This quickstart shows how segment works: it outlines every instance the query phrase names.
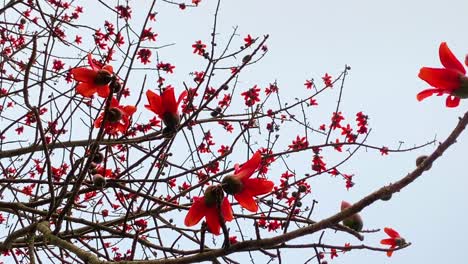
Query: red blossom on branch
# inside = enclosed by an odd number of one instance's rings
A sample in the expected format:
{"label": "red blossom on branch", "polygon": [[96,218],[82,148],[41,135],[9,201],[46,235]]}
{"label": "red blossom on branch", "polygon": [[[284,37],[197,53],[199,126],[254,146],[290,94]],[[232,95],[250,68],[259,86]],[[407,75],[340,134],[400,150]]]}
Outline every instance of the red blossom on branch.
{"label": "red blossom on branch", "polygon": [[[226,197],[222,198],[222,190],[215,186],[211,186],[206,189],[204,196],[200,197],[193,197],[193,203],[188,212],[186,216],[184,221],[185,225],[189,227],[197,224],[202,218],[206,218],[206,223],[209,231],[215,235],[219,235],[221,227],[219,216],[220,212],[221,213],[225,221],[231,221],[234,219],[231,206],[228,199]],[[219,212],[218,205],[220,209]]]}
{"label": "red blossom on branch", "polygon": [[250,34],[248,34],[247,37],[244,38],[245,46],[246,47],[248,47],[252,45],[255,41],[256,40],[252,38]]}
{"label": "red blossom on branch", "polygon": [[308,147],[309,144],[306,138],[307,137],[301,137],[297,136],[295,140],[293,140],[292,144],[287,147],[292,150],[300,150]]}
{"label": "red blossom on branch", "polygon": [[274,182],[261,178],[250,178],[260,165],[262,159],[259,150],[247,162],[240,167],[239,167],[238,163],[235,167],[235,171],[234,175],[224,177],[222,186],[226,193],[235,195],[234,197],[242,207],[252,212],[257,212],[258,206],[253,197],[271,192],[274,186]]}
{"label": "red blossom on branch", "polygon": [[385,239],[381,240],[381,242],[380,243],[384,245],[390,245],[390,250],[387,251],[387,256],[390,257],[392,256],[393,252],[393,250],[391,249],[405,245],[406,243],[405,239],[401,237],[399,233],[393,229],[385,226],[384,231],[390,238]]}
{"label": "red blossom on branch", "polygon": [[101,97],[105,98],[109,95],[110,91],[109,84],[112,79],[113,70],[112,66],[108,65],[100,66],[94,62],[91,54],[88,54],[88,62],[91,68],[81,67],[71,69],[71,72],[75,81],[78,81],[78,85],[76,87],[76,92],[81,95],[85,97],[92,97],[93,94],[96,93]]}
{"label": "red blossom on branch", "polygon": [[256,86],[258,85],[255,85],[255,86],[248,90],[240,94],[243,96],[244,96],[245,104],[248,106],[253,106],[256,102],[260,102],[259,93],[261,89]]}
{"label": "red blossom on branch", "polygon": [[328,75],[328,73],[324,73],[326,74],[322,77],[322,79],[325,85],[325,87],[329,87],[332,88],[333,86],[332,80],[332,76]]}
{"label": "red blossom on branch", "polygon": [[[104,111],[95,121],[94,126],[97,128],[101,127],[104,123],[105,130],[108,134],[115,135],[120,133],[124,134],[127,130],[130,124],[130,119],[136,111],[136,107],[130,105],[124,106],[120,105],[116,98],[114,96],[111,101],[110,107],[106,114]],[[103,118],[106,117],[106,120]]]}
{"label": "red blossom on branch", "polygon": [[155,113],[164,123],[169,129],[173,130],[179,125],[180,119],[178,109],[180,103],[187,95],[188,91],[183,91],[179,96],[178,100],[176,101],[173,87],[169,86],[159,95],[149,90],[146,93],[149,104],[144,106],[148,109]]}
{"label": "red blossom on branch", "polygon": [[137,58],[140,59],[141,62],[146,65],[147,63],[151,62],[150,59],[150,58],[152,54],[151,50],[144,48],[142,49],[140,49],[137,54]]}
{"label": "red blossom on branch", "polygon": [[164,71],[168,73],[173,73],[173,71],[175,68],[175,66],[174,66],[169,63],[167,63],[161,62],[157,64],[157,69],[160,70]]}
{"label": "red blossom on branch", "polygon": [[204,55],[205,51],[206,45],[201,42],[201,40],[199,40],[195,42],[196,43],[191,46],[194,48],[193,53],[195,53],[199,55]]}
{"label": "red blossom on branch", "polygon": [[448,47],[447,42],[442,42],[439,47],[439,57],[444,68],[435,68],[425,67],[421,68],[418,77],[427,82],[427,83],[433,87],[422,91],[417,94],[417,100],[421,101],[435,94],[439,96],[444,94],[448,94],[446,101],[446,107],[455,107],[459,105],[461,98],[468,98],[468,77],[465,75],[466,71],[463,65],[455,56]]}

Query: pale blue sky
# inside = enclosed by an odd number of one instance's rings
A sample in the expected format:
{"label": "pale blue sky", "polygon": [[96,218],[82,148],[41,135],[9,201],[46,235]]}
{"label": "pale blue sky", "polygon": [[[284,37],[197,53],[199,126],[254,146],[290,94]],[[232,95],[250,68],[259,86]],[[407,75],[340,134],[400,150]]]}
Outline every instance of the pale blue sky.
{"label": "pale blue sky", "polygon": [[[270,52],[263,61],[245,71],[241,78],[242,83],[248,86],[259,83],[263,85],[276,79],[283,92],[304,93],[304,80],[313,77],[317,79],[326,72],[336,76],[342,69],[344,64],[349,64],[352,68],[344,93],[343,109],[352,119],[355,112],[363,110],[370,116],[370,123],[373,130],[369,143],[397,148],[399,140],[406,142],[406,146],[424,143],[434,138],[443,140],[455,125],[458,117],[466,110],[466,101],[455,109],[446,109],[444,97],[432,97],[421,103],[416,101],[415,96],[421,90],[427,88],[427,84],[416,77],[421,66],[439,67],[438,48],[440,42],[446,41],[458,58],[462,59],[468,51],[468,38],[466,34],[466,13],[468,1],[335,1],[257,1],[239,0],[235,1],[222,1],[218,31],[227,38],[233,26],[239,26],[239,36],[270,34],[268,45]],[[361,213],[367,228],[393,227],[414,244],[407,249],[397,252],[389,259],[383,252],[353,251],[328,263],[463,263],[465,244],[468,233],[460,223],[466,218],[468,209],[466,187],[468,183],[466,169],[468,138],[465,133],[460,138],[459,142],[434,164],[433,169],[400,193],[395,195],[390,202],[378,202]],[[350,170],[356,173],[357,186],[348,192],[341,185],[327,179],[312,181],[314,197],[320,201],[318,212],[326,216],[336,211],[340,200],[355,201],[383,185],[401,178],[414,168],[414,161],[418,155],[432,151],[433,146],[426,149],[404,154],[392,154],[382,157],[373,152],[361,153],[359,157],[348,164]],[[178,71],[193,71],[194,64],[183,64],[190,50],[180,48],[201,39],[208,43],[215,1],[203,1],[199,8],[188,10],[182,15],[175,15],[177,10],[160,11],[161,41],[176,42],[176,46],[164,51],[166,56],[177,62]],[[302,250],[292,251],[283,256],[284,263],[301,263],[311,254]],[[386,235],[382,232],[366,236],[366,244],[376,246]],[[297,160],[298,167],[311,160]],[[360,243],[350,238],[346,241]],[[333,101],[321,103],[333,105]]]}
{"label": "pale blue sky", "polygon": [[[423,102],[416,102],[416,93],[429,86],[416,77],[421,66],[439,67],[438,49],[439,43],[445,40],[457,57],[462,59],[468,51],[468,38],[466,32],[467,1],[458,0],[444,1],[423,0],[367,1],[362,0],[348,1],[305,1],[225,0],[221,5],[218,24],[219,46],[228,39],[234,26],[238,26],[238,35],[234,40],[240,46],[248,33],[255,37],[269,34],[269,52],[263,60],[242,72],[238,86],[242,91],[256,84],[263,88],[269,83],[277,80],[285,101],[293,102],[294,96],[304,96],[308,93],[303,84],[306,79],[315,78],[318,82],[325,72],[337,77],[346,63],[352,68],[347,80],[341,108],[349,122],[354,123],[355,113],[362,110],[370,116],[369,125],[373,129],[368,144],[397,148],[402,140],[405,148],[425,143],[435,138],[443,140],[455,125],[459,116],[464,113],[467,103],[463,101],[457,109],[446,109],[444,97],[432,97]],[[396,253],[388,259],[384,252],[352,251],[340,256],[328,263],[463,263],[467,232],[459,222],[468,216],[467,192],[468,180],[464,162],[467,162],[468,137],[465,132],[453,147],[433,165],[432,170],[392,198],[389,202],[378,202],[361,212],[366,229],[393,227],[413,245]],[[413,152],[382,156],[374,151],[361,150],[359,155],[344,166],[346,172],[355,174],[356,186],[348,192],[341,181],[324,175],[311,180],[312,198],[319,200],[315,213],[316,219],[337,213],[341,200],[354,202],[384,185],[399,179],[415,168],[415,157],[433,150],[433,146]],[[151,25],[158,35],[157,45],[176,43],[159,51],[160,60],[176,64],[176,74],[168,78],[180,93],[182,80],[187,80],[189,72],[202,69],[204,61],[192,54],[191,46],[197,39],[209,43],[216,0],[203,0],[198,8],[183,11],[158,1],[157,22]],[[335,105],[336,96],[319,97],[320,110],[308,109],[318,122],[316,126],[328,120]],[[283,252],[283,263],[301,263],[314,254],[311,250],[289,250]],[[288,160],[289,165],[301,173],[310,172],[311,154]],[[346,242],[361,244],[356,239],[327,232],[324,243],[342,245]],[[88,9],[81,19],[88,22],[95,20],[100,27],[107,18],[96,15],[101,11]],[[387,235],[380,233],[366,235],[365,244],[379,247],[379,241]],[[279,184],[279,176],[284,170],[279,162],[267,176]],[[282,136],[288,144],[299,132],[284,129]],[[136,74],[129,86],[139,88],[142,82],[142,75]],[[138,14],[136,1],[132,1],[134,12],[132,23],[142,19]],[[141,123],[154,116],[142,109]],[[295,242],[316,242],[315,235]],[[146,88],[156,87],[153,75]],[[88,32],[83,34],[84,43],[91,41]],[[248,255],[244,254],[239,258],[243,263],[249,261]],[[257,263],[266,263],[268,259],[259,258]],[[67,34],[74,35],[72,28]],[[90,46],[82,45],[85,50]]]}

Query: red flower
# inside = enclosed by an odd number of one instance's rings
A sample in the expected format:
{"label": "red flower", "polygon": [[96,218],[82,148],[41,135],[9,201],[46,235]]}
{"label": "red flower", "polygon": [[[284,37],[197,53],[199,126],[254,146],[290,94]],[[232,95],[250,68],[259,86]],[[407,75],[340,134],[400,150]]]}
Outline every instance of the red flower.
{"label": "red flower", "polygon": [[162,92],[161,96],[149,90],[146,93],[148,100],[149,104],[144,106],[148,109],[155,113],[164,123],[169,129],[174,130],[179,125],[180,119],[178,111],[178,107],[180,103],[187,95],[187,91],[182,92],[179,96],[178,100],[176,101],[174,93],[174,87],[169,86]]}
{"label": "red flower", "polygon": [[168,73],[173,73],[173,71],[175,68],[175,66],[174,66],[169,63],[167,63],[161,62],[157,64],[157,68],[158,70],[162,70]]}
{"label": "red flower", "polygon": [[439,47],[439,57],[444,68],[433,68],[425,67],[421,68],[418,77],[425,81],[433,87],[422,91],[417,94],[417,100],[421,101],[430,96],[435,94],[439,96],[443,94],[448,94],[446,101],[446,107],[454,107],[458,106],[461,98],[468,98],[468,78],[466,75],[466,71],[462,64],[454,55],[448,47],[446,42],[442,42]]}
{"label": "red flower", "polygon": [[201,42],[201,40],[199,40],[195,42],[196,43],[191,46],[194,48],[193,54],[194,53],[195,53],[199,55],[203,55],[205,52],[206,45]]}
{"label": "red flower", "polygon": [[386,227],[385,226],[384,231],[390,238],[385,239],[381,240],[381,242],[380,243],[384,245],[390,245],[390,250],[387,251],[387,256],[390,257],[392,256],[393,252],[393,250],[391,249],[405,245],[406,243],[405,239],[400,236],[398,232],[391,228]]}
{"label": "red flower", "polygon": [[188,227],[196,225],[203,217],[205,217],[207,226],[209,231],[215,235],[219,235],[221,227],[219,219],[219,213],[218,209],[217,202],[222,199],[221,206],[220,204],[221,213],[225,221],[232,221],[234,217],[233,216],[231,205],[226,197],[222,198],[223,194],[221,190],[215,186],[211,186],[206,189],[204,197],[193,197],[193,203],[189,210],[188,214],[186,215],[184,223]]}
{"label": "red flower", "polygon": [[292,144],[288,146],[289,149],[294,150],[299,150],[307,148],[309,143],[308,142],[305,136],[301,138],[302,137],[297,136],[295,140],[293,140]]}
{"label": "red flower", "polygon": [[256,102],[260,102],[259,93],[261,89],[256,86],[258,85],[255,85],[255,86],[248,90],[240,94],[243,96],[244,96],[245,104],[248,106],[253,106]]}
{"label": "red flower", "polygon": [[242,207],[252,212],[257,212],[258,206],[253,197],[271,192],[274,186],[274,182],[260,178],[256,178],[250,179],[250,178],[259,166],[262,160],[261,153],[258,151],[251,157],[252,158],[240,167],[236,163],[234,175],[226,176],[223,180],[223,188],[226,193],[235,195],[234,197]]}
{"label": "red flower", "polygon": [[130,7],[131,6],[127,6],[119,5],[120,6],[116,6],[115,8],[117,11],[119,15],[119,18],[123,18],[123,19],[127,20],[131,18],[132,11]]}
{"label": "red flower", "polygon": [[[136,112],[136,107],[128,105],[129,106],[121,106],[117,100],[117,99],[113,97],[111,102],[110,107],[107,113],[107,120],[104,125],[105,125],[105,131],[110,134],[114,135],[120,133],[118,132],[125,133],[130,125],[129,118]],[[101,127],[104,120],[104,111],[95,121],[94,125],[96,129],[97,128]]]}
{"label": "red flower", "polygon": [[93,62],[92,55],[88,53],[88,62],[91,67],[91,69],[84,67],[80,67],[71,69],[71,74],[72,72],[74,80],[79,82],[76,88],[76,92],[81,95],[85,97],[92,97],[93,94],[96,93],[101,97],[106,98],[110,92],[109,83],[112,79],[113,70],[112,66],[108,65],[100,66]]}
{"label": "red flower", "polygon": [[65,65],[61,60],[54,59],[53,62],[53,70],[57,72],[63,69]]}
{"label": "red flower", "polygon": [[244,37],[245,47],[248,47],[252,45],[255,41],[256,40],[252,38],[250,34],[249,33],[245,39]]}
{"label": "red flower", "polygon": [[146,65],[147,63],[151,62],[150,59],[150,58],[152,54],[151,50],[144,48],[142,49],[140,49],[137,54],[137,58],[140,59],[141,62]]}
{"label": "red flower", "polygon": [[324,73],[326,74],[322,77],[322,81],[323,80],[326,87],[333,87],[332,76],[328,75],[328,73]]}
{"label": "red flower", "polygon": [[380,150],[381,155],[383,156],[384,155],[388,155],[389,150],[388,147],[383,146]]}

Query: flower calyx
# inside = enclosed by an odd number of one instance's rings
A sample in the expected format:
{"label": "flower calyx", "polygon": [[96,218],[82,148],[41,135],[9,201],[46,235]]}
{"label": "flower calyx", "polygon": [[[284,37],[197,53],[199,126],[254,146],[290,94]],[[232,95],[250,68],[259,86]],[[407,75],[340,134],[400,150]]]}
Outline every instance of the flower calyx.
{"label": "flower calyx", "polygon": [[111,123],[115,123],[121,120],[122,118],[123,113],[122,112],[120,109],[113,107],[114,108],[110,108],[107,113],[107,120]]}
{"label": "flower calyx", "polygon": [[223,189],[222,189],[220,185],[216,185],[216,186],[208,186],[204,193],[205,201],[206,206],[210,207],[217,206],[218,204],[220,205],[224,197]]}
{"label": "flower calyx", "polygon": [[224,177],[222,181],[222,187],[225,192],[232,195],[239,193],[243,190],[243,185],[242,181],[233,175],[229,175],[225,177]]}
{"label": "flower calyx", "polygon": [[110,83],[108,82],[111,82],[113,78],[113,76],[109,71],[102,69],[98,71],[96,76],[94,79],[94,84],[97,85],[106,85]]}

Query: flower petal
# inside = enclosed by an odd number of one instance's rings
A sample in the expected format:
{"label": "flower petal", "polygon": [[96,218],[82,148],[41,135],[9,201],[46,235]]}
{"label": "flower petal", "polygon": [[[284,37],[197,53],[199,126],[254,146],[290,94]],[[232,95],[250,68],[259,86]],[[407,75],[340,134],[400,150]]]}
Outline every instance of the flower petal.
{"label": "flower petal", "polygon": [[423,67],[421,68],[418,77],[430,84],[432,86],[436,88],[453,90],[459,88],[461,84],[460,73],[454,70],[447,69],[433,68]]}
{"label": "flower petal", "polygon": [[102,68],[102,70],[106,70],[107,71],[111,74],[113,73],[113,67],[110,65],[104,65]]}
{"label": "flower petal", "polygon": [[124,113],[128,116],[132,116],[136,111],[136,107],[134,106],[129,105],[124,107],[123,108]]}
{"label": "flower petal", "polygon": [[220,233],[221,226],[219,220],[218,211],[215,205],[214,207],[209,207],[205,209],[206,219],[206,223],[209,231],[214,234],[217,235],[221,234]]}
{"label": "flower petal", "polygon": [[384,232],[392,238],[396,238],[400,237],[399,233],[393,229],[391,228],[385,227],[384,230]]}
{"label": "flower petal", "polygon": [[83,67],[77,67],[79,68],[74,68],[69,71],[72,73],[73,77],[76,81],[82,82],[93,83],[97,75],[97,71],[92,71],[94,70]]}
{"label": "flower petal", "polygon": [[172,87],[170,87],[165,90],[164,91],[161,96],[162,102],[162,103],[164,110],[163,112],[177,113],[177,105],[175,99],[174,88]]}
{"label": "flower petal", "polygon": [[76,87],[76,93],[77,93],[85,97],[92,97],[92,95],[96,92],[96,88],[94,85],[84,82],[80,82]]}
{"label": "flower petal", "polygon": [[243,180],[244,190],[247,190],[251,195],[255,196],[265,194],[271,192],[274,186],[274,182],[265,179],[259,178],[255,178],[253,179],[245,179]]}
{"label": "flower petal", "polygon": [[445,68],[454,70],[462,73],[463,75],[466,74],[466,71],[462,64],[455,56],[448,47],[447,43],[443,41],[440,45],[439,50],[439,56],[442,64]]}
{"label": "flower petal", "polygon": [[391,257],[394,251],[390,249],[396,248],[393,246],[389,249],[391,250],[388,250],[386,254],[387,254],[388,257]]}
{"label": "flower petal", "polygon": [[259,151],[258,151],[245,163],[244,163],[236,173],[235,176],[239,178],[239,179],[248,178],[251,176],[258,167],[260,165],[261,159],[261,155]]}
{"label": "flower petal", "polygon": [[96,119],[94,123],[94,127],[97,128],[101,127],[102,122],[104,117],[104,115],[102,112],[101,115]]}
{"label": "flower petal", "polygon": [[179,97],[176,104],[177,106],[177,110],[178,108],[178,107],[181,101],[188,95],[188,91],[186,90],[184,90],[179,96]]}
{"label": "flower petal", "polygon": [[229,201],[227,198],[228,197],[225,197],[222,202],[221,207],[222,213],[225,221],[232,221],[234,218],[233,213],[230,202]]}
{"label": "flower petal", "polygon": [[97,93],[100,97],[105,98],[107,98],[110,92],[110,88],[109,85],[101,85],[96,87]]}
{"label": "flower petal", "polygon": [[424,100],[426,98],[431,96],[435,93],[437,93],[441,91],[438,89],[427,89],[422,91],[417,94],[417,100],[420,101]]}
{"label": "flower petal", "polygon": [[148,99],[149,105],[145,105],[146,108],[154,112],[158,117],[162,119],[163,111],[162,103],[161,101],[161,97],[157,94],[153,92],[150,90],[149,89],[146,93],[147,99]]}
{"label": "flower petal", "polygon": [[111,109],[113,107],[118,107],[119,105],[119,101],[114,97],[112,97],[110,105]]}
{"label": "flower petal", "polygon": [[204,197],[194,197],[194,199],[193,203],[188,212],[185,218],[184,224],[189,227],[192,226],[196,225],[205,215],[207,208],[205,204],[205,202]]}
{"label": "flower petal", "polygon": [[455,96],[449,95],[448,97],[447,95],[446,102],[446,106],[450,108],[453,108],[458,106],[460,102],[460,98]]}
{"label": "flower petal", "polygon": [[381,240],[381,242],[380,243],[384,245],[388,245],[395,246],[396,244],[396,242],[394,238],[389,238]]}
{"label": "flower petal", "polygon": [[91,53],[88,53],[87,57],[88,61],[88,63],[94,71],[98,71],[98,70],[102,68],[100,67],[96,64],[95,65],[94,60]]}
{"label": "flower petal", "polygon": [[238,201],[241,206],[248,210],[252,212],[257,212],[258,208],[258,206],[256,202],[253,198],[253,197],[250,193],[246,191],[241,191],[243,192],[234,195],[234,198]]}

